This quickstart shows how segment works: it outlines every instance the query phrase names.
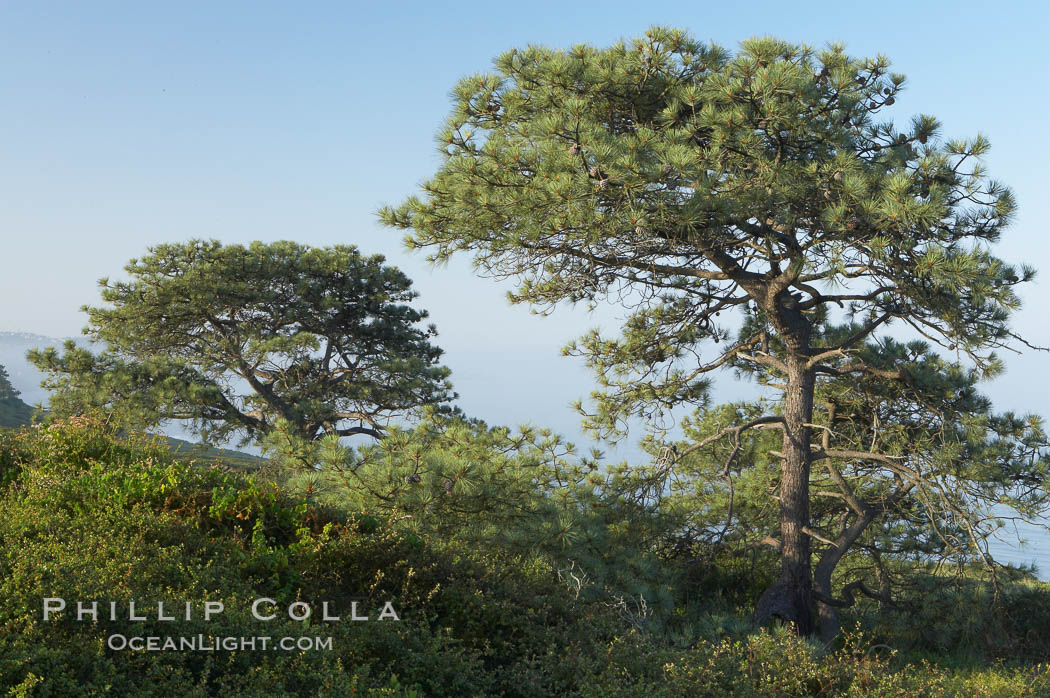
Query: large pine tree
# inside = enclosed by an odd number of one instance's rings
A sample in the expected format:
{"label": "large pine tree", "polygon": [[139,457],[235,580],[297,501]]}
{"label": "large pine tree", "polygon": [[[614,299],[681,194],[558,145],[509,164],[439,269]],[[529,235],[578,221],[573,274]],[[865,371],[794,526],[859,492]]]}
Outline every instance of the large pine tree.
{"label": "large pine tree", "polygon": [[[812,433],[815,391],[829,375],[904,377],[903,366],[872,366],[862,350],[865,342],[894,324],[924,337],[984,372],[998,368],[993,351],[1017,339],[1006,322],[1019,303],[1013,287],[1032,278],[1032,270],[1008,265],[990,253],[1015,208],[1009,189],[986,177],[979,158],[989,149],[987,139],[943,140],[934,117],[918,115],[899,127],[886,117],[905,84],[884,58],[854,59],[836,44],[822,51],[769,38],[745,40],[737,53],[699,43],[683,31],[656,28],[637,39],[602,49],[581,45],[563,51],[534,46],[501,54],[493,72],[465,78],[455,86],[453,111],[440,136],[444,161],[419,196],[382,211],[383,221],[409,231],[408,246],[429,248],[438,262],[457,252],[471,252],[481,273],[519,281],[511,300],[544,307],[614,296],[633,309],[618,339],[589,334],[568,351],[586,357],[602,387],[587,423],[601,433],[616,431],[626,418],[704,401],[710,372],[744,362],[775,374],[784,393],[779,409],[734,426],[735,433],[759,426],[780,429],[779,518],[780,579],[759,602],[760,615],[780,615],[806,634],[813,628],[809,470],[819,446]],[[849,334],[821,335],[817,328],[833,313],[851,325]],[[745,316],[750,331],[736,339],[732,316]]]}

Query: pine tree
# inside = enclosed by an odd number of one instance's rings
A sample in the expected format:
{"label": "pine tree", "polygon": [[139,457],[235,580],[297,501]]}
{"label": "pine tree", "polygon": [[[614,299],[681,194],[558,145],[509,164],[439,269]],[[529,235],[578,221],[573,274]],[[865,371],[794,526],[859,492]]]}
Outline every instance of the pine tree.
{"label": "pine tree", "polygon": [[0,364],[0,400],[6,400],[12,398],[18,398],[21,393],[14,388],[10,381],[9,375],[5,367]]}
{"label": "pine tree", "polygon": [[303,441],[361,435],[380,438],[387,423],[424,405],[442,405],[455,397],[447,380],[450,370],[438,364],[442,351],[428,341],[437,334],[434,326],[418,327],[428,314],[407,304],[416,297],[409,279],[379,256],[365,257],[350,245],[315,249],[291,242],[253,243],[247,247],[195,240],[182,244],[162,244],[126,266],[130,281],[101,280],[102,298],[110,307],[84,307],[90,319],[86,333],[106,350],[96,355],[67,341],[63,354],[53,349],[30,352],[29,359],[49,374],[45,386],[57,392],[51,397],[51,412],[59,416],[105,408],[116,421],[143,427],[167,420],[190,420],[205,439],[222,439],[238,433],[245,441],[269,434],[281,420]]}
{"label": "pine tree", "polygon": [[[384,222],[409,231],[407,245],[431,249],[430,259],[441,262],[456,252],[471,252],[481,273],[519,281],[510,299],[549,311],[560,301],[589,303],[612,296],[632,308],[619,339],[590,333],[566,352],[585,357],[601,384],[586,423],[600,434],[616,434],[629,416],[653,417],[677,406],[703,404],[712,372],[743,361],[775,373],[784,390],[781,408],[734,427],[735,433],[759,426],[780,429],[779,502],[780,579],[765,592],[758,609],[781,616],[806,635],[813,629],[809,482],[814,448],[814,396],[829,367],[860,377],[876,369],[855,354],[865,341],[896,323],[971,361],[978,371],[996,370],[995,349],[1019,340],[1006,324],[1019,302],[1013,288],[1034,273],[999,261],[989,250],[1009,221],[1015,205],[1009,189],[987,177],[979,159],[989,148],[987,139],[941,140],[936,119],[920,115],[900,129],[885,117],[906,83],[883,58],[853,59],[838,44],[821,51],[769,38],[746,40],[736,54],[696,41],[683,31],[655,28],[640,38],[603,49],[582,45],[564,51],[538,47],[510,51],[497,58],[494,72],[465,78],[455,86],[453,112],[439,136],[443,162],[420,196],[380,211]],[[833,311],[855,326],[853,334],[825,340],[814,329]],[[745,316],[754,331],[734,340],[728,316]]]}
{"label": "pine tree", "polygon": [[5,367],[0,364],[0,427],[19,427],[30,423],[33,415],[33,408],[20,399],[20,392],[11,384],[9,376]]}

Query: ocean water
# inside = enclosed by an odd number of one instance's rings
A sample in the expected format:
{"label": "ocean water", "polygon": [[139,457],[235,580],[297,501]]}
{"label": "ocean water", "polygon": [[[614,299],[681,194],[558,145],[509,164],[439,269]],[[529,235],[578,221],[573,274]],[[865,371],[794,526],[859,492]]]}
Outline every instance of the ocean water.
{"label": "ocean water", "polygon": [[[1038,577],[1045,581],[1050,581],[1050,530],[1031,524],[1019,523],[1015,525],[1011,522],[1007,522],[1007,526],[997,534],[997,539],[990,542],[990,551],[997,561],[1004,563],[1021,564],[1035,564]],[[1018,535],[1023,542],[1018,543]]]}

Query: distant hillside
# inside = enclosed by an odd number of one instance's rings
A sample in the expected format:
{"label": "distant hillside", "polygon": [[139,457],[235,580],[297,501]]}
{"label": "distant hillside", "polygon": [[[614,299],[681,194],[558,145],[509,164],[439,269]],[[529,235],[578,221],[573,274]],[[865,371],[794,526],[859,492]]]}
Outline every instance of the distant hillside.
{"label": "distant hillside", "polygon": [[175,456],[181,460],[208,460],[221,462],[237,470],[244,471],[256,470],[266,463],[267,459],[243,452],[227,449],[217,448],[168,436],[165,438]]}

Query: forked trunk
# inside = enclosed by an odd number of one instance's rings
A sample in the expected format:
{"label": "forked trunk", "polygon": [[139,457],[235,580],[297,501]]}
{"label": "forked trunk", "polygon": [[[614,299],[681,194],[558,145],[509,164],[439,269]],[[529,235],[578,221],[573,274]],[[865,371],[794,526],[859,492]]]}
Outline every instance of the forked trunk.
{"label": "forked trunk", "polygon": [[[825,597],[832,598],[832,575],[838,563],[875,517],[874,511],[865,507],[864,514],[859,516],[845,529],[832,546],[826,549],[820,559],[814,572],[816,590]],[[827,645],[839,635],[839,620],[837,610],[832,604],[820,601],[816,603],[820,638]]]}

